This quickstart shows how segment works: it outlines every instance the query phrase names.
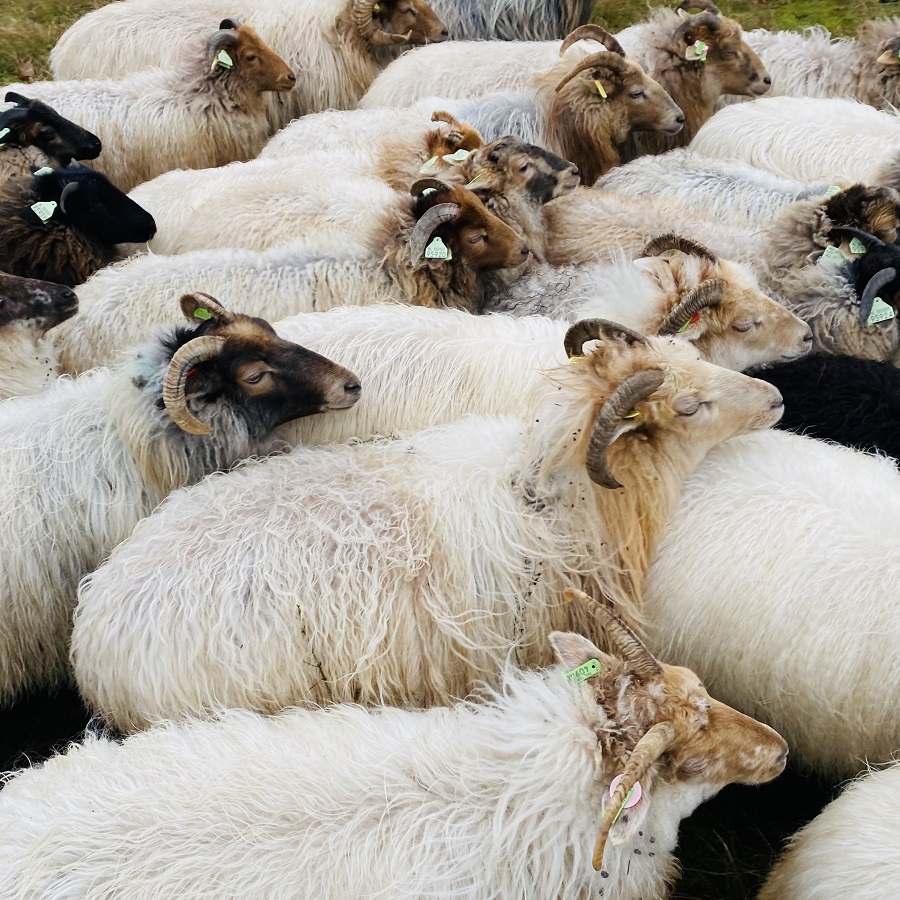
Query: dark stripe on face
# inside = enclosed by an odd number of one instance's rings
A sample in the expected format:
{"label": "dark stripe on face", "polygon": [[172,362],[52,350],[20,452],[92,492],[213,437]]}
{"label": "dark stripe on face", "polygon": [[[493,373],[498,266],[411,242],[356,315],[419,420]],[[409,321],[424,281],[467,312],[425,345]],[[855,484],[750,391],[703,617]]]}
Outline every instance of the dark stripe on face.
{"label": "dark stripe on face", "polygon": [[536,172],[529,180],[526,185],[529,195],[542,204],[550,201],[559,182],[559,179],[548,173]]}
{"label": "dark stripe on face", "polygon": [[526,145],[529,155],[543,160],[555,171],[565,171],[571,167],[571,163],[537,145]]}

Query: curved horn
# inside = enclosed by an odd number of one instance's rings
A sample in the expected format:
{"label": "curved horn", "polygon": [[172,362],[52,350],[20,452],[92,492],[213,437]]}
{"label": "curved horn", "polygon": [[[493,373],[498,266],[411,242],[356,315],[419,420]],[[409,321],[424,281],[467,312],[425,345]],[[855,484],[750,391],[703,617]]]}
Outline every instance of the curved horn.
{"label": "curved horn", "polygon": [[64,214],[67,214],[66,206],[66,202],[69,197],[79,189],[80,185],[76,182],[70,182],[65,185],[61,193],[59,200],[59,207]]}
{"label": "curved horn", "polygon": [[584,70],[597,66],[605,67],[619,75],[626,70],[627,65],[623,57],[614,52],[606,51],[601,51],[584,58],[557,84],[555,91],[559,92],[565,85]]}
{"label": "curved horn", "polygon": [[635,405],[648,397],[659,388],[665,379],[665,373],[658,369],[649,369],[632,374],[620,384],[604,404],[596,420],[586,453],[586,467],[591,480],[604,487],[611,489],[617,489],[622,487],[609,470],[606,455],[607,450],[617,435],[623,417],[632,411]]}
{"label": "curved horn", "polygon": [[459,130],[464,124],[449,112],[444,110],[437,110],[432,113],[431,118],[432,123],[441,121],[446,123]]}
{"label": "curved horn", "polygon": [[454,203],[437,204],[426,211],[417,221],[410,238],[410,247],[411,257],[414,264],[420,260],[433,231],[441,224],[452,220],[459,214],[460,206]]}
{"label": "curved horn", "polygon": [[617,39],[605,29],[598,25],[592,24],[587,24],[578,27],[567,36],[560,47],[559,55],[563,56],[573,44],[585,39],[594,40],[604,45],[608,50],[621,56],[626,56],[625,51]]}
{"label": "curved horn", "polygon": [[723,12],[709,0],[683,0],[676,8],[676,12],[682,10],[687,12],[691,9],[698,9],[712,14],[721,17]]}
{"label": "curved horn", "polygon": [[425,189],[432,188],[438,190],[450,190],[451,186],[439,179],[431,177],[427,177],[416,180],[410,187],[410,194],[415,197],[420,196]]}
{"label": "curved horn", "polygon": [[213,66],[215,69],[215,58],[220,50],[234,45],[236,37],[234,30],[221,28],[211,35],[207,43],[207,59],[213,59]]}
{"label": "curved horn", "polygon": [[628,671],[642,679],[657,677],[662,674],[662,667],[635,633],[607,607],[580,590],[566,587],[563,598],[568,602],[577,599],[583,604],[598,622],[599,630],[607,635],[614,644],[627,665]]}
{"label": "curved horn", "polygon": [[583,356],[583,344],[590,340],[623,340],[629,344],[640,343],[646,343],[646,338],[637,332],[617,323],[598,318],[581,320],[572,325],[567,331],[564,340],[564,347],[568,357]]}
{"label": "curved horn", "polygon": [[355,0],[352,11],[353,21],[356,28],[361,37],[367,42],[377,46],[394,45],[408,42],[410,35],[394,34],[386,31],[377,25],[374,16],[374,7],[379,0]]}
{"label": "curved horn", "polygon": [[676,307],[671,310],[659,326],[657,333],[661,335],[668,335],[677,333],[691,318],[705,308],[714,308],[720,305],[723,294],[727,286],[726,282],[721,279],[710,279],[703,282],[683,297]]}
{"label": "curved horn", "polygon": [[862,230],[849,226],[842,226],[838,225],[831,228],[829,233],[845,234],[858,239],[868,248],[880,249],[886,247],[886,243],[876,236]]}
{"label": "curved horn", "polygon": [[219,30],[225,30],[229,29],[234,30],[238,29],[242,24],[241,20],[231,17],[222,20],[219,25]]}
{"label": "curved horn", "polygon": [[197,435],[212,433],[212,428],[195,417],[188,409],[185,396],[185,386],[189,371],[197,365],[214,358],[220,354],[225,344],[225,338],[220,336],[207,335],[193,339],[176,351],[171,360],[165,374],[162,387],[162,400],[174,423],[187,433]]}
{"label": "curved horn", "polygon": [[670,231],[653,239],[645,246],[641,253],[642,257],[656,256],[665,251],[673,249],[680,251],[688,255],[697,256],[708,260],[713,263],[718,263],[718,258],[710,249],[699,243]]}
{"label": "curved horn", "polygon": [[690,30],[699,26],[707,26],[710,30],[714,32],[719,30],[721,26],[721,18],[716,16],[709,12],[703,12],[697,15],[691,16],[678,27],[673,34],[673,40],[677,40]]}
{"label": "curved horn", "polygon": [[26,97],[16,92],[8,91],[4,98],[4,102],[10,103],[14,103],[19,107],[28,107],[31,101]]}
{"label": "curved horn", "polygon": [[593,854],[592,865],[595,870],[601,870],[606,842],[611,828],[635,783],[644,778],[651,765],[671,746],[677,735],[674,726],[668,722],[660,722],[651,727],[641,738],[636,745],[626,765],[622,778],[605,806]]}
{"label": "curved horn", "polygon": [[865,325],[871,313],[874,302],[879,290],[885,285],[891,282],[897,277],[897,270],[891,266],[880,271],[869,280],[863,292],[860,302],[859,323]]}

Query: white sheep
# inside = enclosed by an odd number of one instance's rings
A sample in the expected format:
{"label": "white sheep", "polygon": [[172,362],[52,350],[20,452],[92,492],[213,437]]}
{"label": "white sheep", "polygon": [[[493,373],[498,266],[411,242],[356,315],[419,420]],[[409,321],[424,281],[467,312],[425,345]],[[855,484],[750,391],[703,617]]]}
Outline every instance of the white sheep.
{"label": "white sheep", "polygon": [[[140,183],[174,168],[203,168],[254,157],[270,135],[263,92],[292,90],[296,77],[286,63],[263,43],[253,29],[226,19],[215,32],[209,24],[204,45],[182,53],[179,64],[135,74],[118,81],[52,81],[9,87],[50,104],[55,110],[96,132],[104,147],[92,166],[107,175],[116,186],[127,192]],[[93,41],[87,48],[94,59],[102,57]],[[172,44],[171,32],[166,29],[167,41]]]}
{"label": "white sheep", "polygon": [[73,381],[62,379],[40,396],[10,399],[0,406],[0,484],[8,500],[0,514],[3,553],[0,557],[0,703],[6,703],[26,688],[64,678],[71,610],[79,578],[96,566],[169,492],[246,457],[272,448],[271,430],[293,417],[348,407],[359,398],[359,383],[346,369],[297,345],[278,338],[265,321],[226,312],[217,302],[195,295],[182,297],[182,309],[199,328],[170,330],[116,371],[101,370]]}
{"label": "white sheep", "polygon": [[896,763],[880,771],[872,770],[853,782],[811,822],[792,837],[784,854],[775,866],[758,896],[758,900],[830,900],[844,895],[858,900],[894,900],[900,880],[900,823],[897,818],[900,807],[900,764]]}
{"label": "white sheep", "polygon": [[593,6],[592,0],[516,0],[515,4],[506,0],[477,0],[463,4],[455,0],[432,0],[432,7],[446,25],[451,39],[457,42],[476,40],[505,41],[536,41],[560,38],[588,20]]}
{"label": "white sheep", "polygon": [[476,417],[391,440],[292,451],[290,455],[250,464],[172,496],[80,586],[71,657],[82,696],[111,723],[124,731],[146,726],[153,719],[201,714],[220,704],[271,712],[305,700],[436,704],[466,695],[478,678],[495,678],[497,665],[511,651],[523,665],[546,662],[540,637],[550,628],[578,624],[557,596],[573,580],[618,601],[625,613],[636,613],[651,555],[685,477],[712,445],[730,436],[771,425],[781,416],[781,397],[771,386],[698,360],[696,351],[679,340],[643,337],[599,319],[573,325],[564,342],[571,357],[581,354],[583,342],[602,338],[601,350],[550,374],[551,389],[532,419]]}
{"label": "white sheep", "polygon": [[[776,732],[711,698],[693,672],[659,663],[626,626],[602,609],[589,609],[613,651],[605,653],[580,634],[553,632],[549,640],[560,665],[539,673],[504,667],[496,691],[484,690],[476,701],[422,711],[340,705],[324,710],[292,709],[270,719],[241,710],[223,710],[214,722],[169,723],[120,743],[94,738],[41,766],[9,776],[0,797],[0,892],[10,896],[25,885],[44,896],[200,897],[223,892],[251,900],[363,896],[413,900],[431,897],[658,898],[667,895],[679,820],[728,783],[763,784],[783,771],[788,747]],[[577,683],[570,673],[587,668],[585,680]],[[642,789],[638,803],[628,803],[636,784]]]}

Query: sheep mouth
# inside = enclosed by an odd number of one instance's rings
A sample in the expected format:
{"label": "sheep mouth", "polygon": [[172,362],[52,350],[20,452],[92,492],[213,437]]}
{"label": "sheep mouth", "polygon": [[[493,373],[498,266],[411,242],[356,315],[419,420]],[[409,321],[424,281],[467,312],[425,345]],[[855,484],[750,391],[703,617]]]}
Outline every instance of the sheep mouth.
{"label": "sheep mouth", "polygon": [[754,96],[759,97],[769,92],[771,88],[771,85],[759,84],[754,84],[751,88],[751,92]]}
{"label": "sheep mouth", "polygon": [[667,127],[663,129],[664,133],[672,135],[676,134],[683,130],[684,126],[683,123],[676,123],[673,125]]}
{"label": "sheep mouth", "polygon": [[811,351],[811,347],[807,346],[802,349],[797,351],[789,352],[782,354],[779,358],[780,361],[788,362],[796,360],[806,356]]}

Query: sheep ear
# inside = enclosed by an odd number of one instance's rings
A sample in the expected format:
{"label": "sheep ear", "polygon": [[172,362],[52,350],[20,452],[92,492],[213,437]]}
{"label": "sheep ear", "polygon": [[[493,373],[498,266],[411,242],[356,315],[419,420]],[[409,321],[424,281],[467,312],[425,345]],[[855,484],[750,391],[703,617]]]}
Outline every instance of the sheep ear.
{"label": "sheep ear", "polygon": [[[640,798],[637,803],[630,807],[622,810],[614,825],[610,828],[609,839],[613,845],[619,845],[635,839],[639,836],[638,832],[644,830],[651,802],[650,791],[652,777],[649,773],[640,780]],[[607,803],[610,796],[607,795]]]}
{"label": "sheep ear", "polygon": [[198,326],[204,321],[215,320],[213,324],[225,324],[233,319],[233,314],[228,311],[214,298],[207,294],[200,292],[182,295],[179,302],[181,310],[186,319],[193,325]]}
{"label": "sheep ear", "polygon": [[877,65],[891,66],[896,66],[900,65],[900,36],[891,41],[877,59],[876,62]]}
{"label": "sheep ear", "polygon": [[606,663],[607,656],[589,640],[580,634],[569,632],[552,632],[549,636],[550,643],[557,658],[568,671],[575,670],[594,659],[601,663],[601,669],[593,675],[601,674],[602,668]]}

